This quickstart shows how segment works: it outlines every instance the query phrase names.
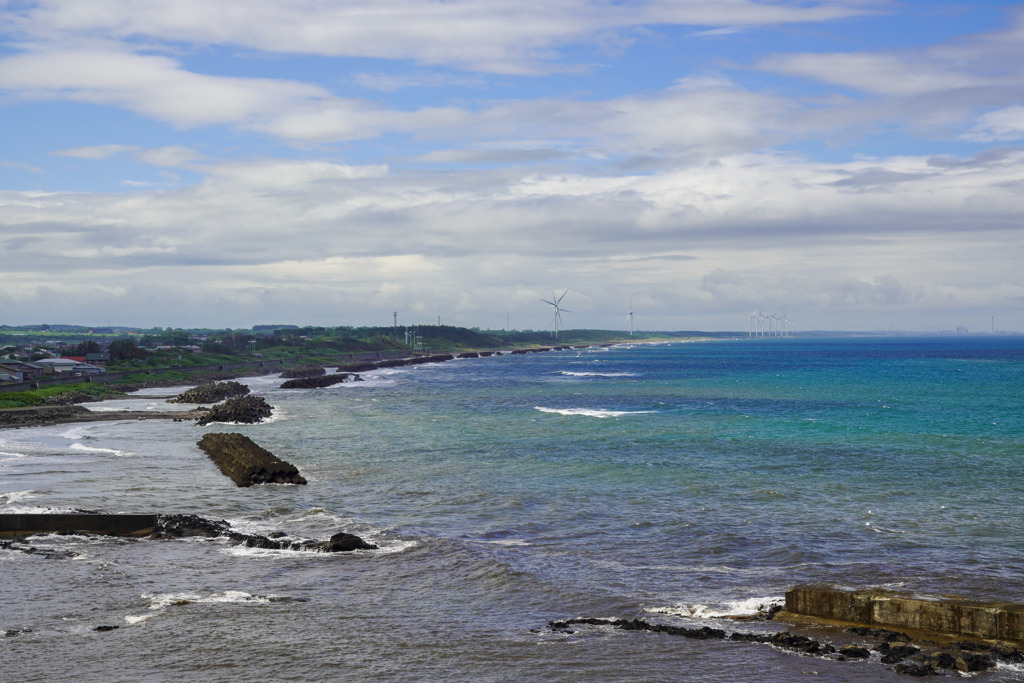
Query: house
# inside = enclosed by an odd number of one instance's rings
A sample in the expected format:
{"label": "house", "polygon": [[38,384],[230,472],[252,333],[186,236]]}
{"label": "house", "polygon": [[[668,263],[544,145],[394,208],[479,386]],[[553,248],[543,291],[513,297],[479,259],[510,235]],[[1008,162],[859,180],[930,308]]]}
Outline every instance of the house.
{"label": "house", "polygon": [[6,381],[27,381],[36,379],[45,374],[53,373],[53,369],[39,363],[13,360],[8,360],[0,362],[0,374],[11,376],[17,379]]}
{"label": "house", "polygon": [[84,362],[84,357],[63,357],[65,358],[43,359],[37,361],[37,364],[51,368],[54,373],[69,373],[72,375],[95,374],[103,373],[106,369],[90,364]]}

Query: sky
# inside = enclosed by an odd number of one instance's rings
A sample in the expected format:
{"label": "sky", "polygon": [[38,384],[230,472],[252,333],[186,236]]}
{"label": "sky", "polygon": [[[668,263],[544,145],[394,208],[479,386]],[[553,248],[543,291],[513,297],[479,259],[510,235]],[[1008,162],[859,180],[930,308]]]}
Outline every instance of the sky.
{"label": "sky", "polygon": [[255,324],[388,325],[443,324],[490,329],[551,329],[552,309],[541,300],[563,294],[563,328],[629,329],[628,311],[638,330],[748,330],[752,311],[788,317],[791,330],[1024,331],[1024,8],[1017,2],[927,0],[386,0],[0,0],[0,324],[64,323],[103,326],[248,328]]}

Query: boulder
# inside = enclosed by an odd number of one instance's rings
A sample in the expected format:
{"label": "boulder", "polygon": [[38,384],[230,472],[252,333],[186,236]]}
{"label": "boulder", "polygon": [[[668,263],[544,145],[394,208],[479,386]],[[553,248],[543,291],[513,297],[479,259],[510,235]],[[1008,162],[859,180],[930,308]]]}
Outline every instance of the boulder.
{"label": "boulder", "polygon": [[258,445],[244,435],[236,433],[208,433],[196,444],[207,453],[221,471],[240,487],[269,483],[292,484],[307,484],[295,466],[280,459]]}
{"label": "boulder", "polygon": [[197,421],[197,425],[202,426],[216,422],[253,424],[271,416],[273,407],[268,404],[264,398],[256,396],[239,396],[213,406],[210,410]]}
{"label": "boulder", "polygon": [[839,654],[844,657],[852,659],[864,659],[870,657],[870,651],[865,647],[857,645],[845,645],[839,649]]}
{"label": "boulder", "polygon": [[227,381],[200,385],[184,392],[173,398],[166,400],[172,403],[215,403],[233,397],[247,395],[250,391],[248,387],[236,381]]}
{"label": "boulder", "polygon": [[334,535],[327,541],[321,542],[317,544],[317,548],[326,552],[348,552],[359,549],[378,549],[378,546],[366,542],[361,538],[355,535],[343,532]]}

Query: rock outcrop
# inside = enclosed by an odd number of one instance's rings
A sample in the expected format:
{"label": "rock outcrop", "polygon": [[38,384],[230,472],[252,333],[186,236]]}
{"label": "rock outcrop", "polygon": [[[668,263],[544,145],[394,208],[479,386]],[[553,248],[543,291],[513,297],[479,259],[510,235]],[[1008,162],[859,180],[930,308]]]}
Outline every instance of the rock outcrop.
{"label": "rock outcrop", "polygon": [[196,444],[207,453],[221,471],[240,487],[269,483],[290,484],[307,484],[295,466],[280,459],[245,436],[237,433],[208,433]]}
{"label": "rock outcrop", "polygon": [[166,400],[171,403],[192,403],[196,404],[207,403],[215,403],[233,397],[247,395],[250,391],[248,387],[236,381],[227,381],[200,385],[184,392],[173,398]]}
{"label": "rock outcrop", "polygon": [[216,422],[229,423],[238,423],[251,424],[260,422],[272,415],[273,406],[269,405],[263,397],[255,396],[238,396],[213,406],[197,421],[197,425],[202,426]]}
{"label": "rock outcrop", "polygon": [[232,530],[228,522],[209,520],[193,515],[169,515],[160,517],[152,538],[225,537],[233,544],[257,548],[276,550],[304,550],[320,552],[349,552],[359,549],[379,549],[376,545],[368,543],[358,536],[342,532],[334,535],[327,541],[317,541],[313,539],[295,540],[288,540],[252,534],[245,534]]}
{"label": "rock outcrop", "polygon": [[845,631],[856,636],[876,638],[883,641],[873,647],[857,643],[844,644],[837,649],[835,645],[786,631],[771,633],[734,632],[730,634],[723,630],[706,627],[694,628],[651,623],[641,619],[621,619],[594,617],[581,617],[549,622],[549,628],[556,632],[574,634],[572,627],[578,625],[603,626],[632,631],[644,631],[700,640],[719,639],[737,642],[765,644],[797,654],[828,658],[838,661],[859,661],[870,660],[873,652],[879,653],[881,665],[895,664],[891,671],[912,676],[931,676],[954,670],[964,673],[973,673],[993,669],[999,661],[1016,665],[1024,662],[1024,654],[1009,643],[983,643],[968,641],[956,641],[943,646],[931,641],[920,642],[928,651],[910,643],[911,639],[907,634],[888,630],[857,627],[849,628]]}

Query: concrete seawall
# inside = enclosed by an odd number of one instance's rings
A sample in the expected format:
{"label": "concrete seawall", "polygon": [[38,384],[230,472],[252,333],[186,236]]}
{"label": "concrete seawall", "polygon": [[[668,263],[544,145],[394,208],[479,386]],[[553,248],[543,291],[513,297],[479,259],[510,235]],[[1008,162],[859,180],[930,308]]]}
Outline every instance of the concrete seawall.
{"label": "concrete seawall", "polygon": [[901,630],[922,637],[937,636],[941,637],[1004,641],[1020,645],[1024,644],[1024,605],[1012,603],[975,601],[955,599],[922,599],[881,591],[849,591],[826,586],[797,586],[786,593],[785,611],[775,616],[777,620],[801,623],[816,622],[831,624],[867,626]]}
{"label": "concrete seawall", "polygon": [[157,515],[146,514],[0,514],[0,537],[24,536],[39,533],[70,531],[119,536],[140,536],[152,533],[157,522]]}

